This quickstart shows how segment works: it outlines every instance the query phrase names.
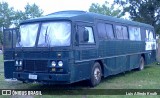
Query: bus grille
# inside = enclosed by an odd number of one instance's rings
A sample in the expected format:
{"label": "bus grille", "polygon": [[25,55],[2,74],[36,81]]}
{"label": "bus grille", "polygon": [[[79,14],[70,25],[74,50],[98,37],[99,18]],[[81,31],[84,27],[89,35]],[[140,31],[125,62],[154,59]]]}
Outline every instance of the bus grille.
{"label": "bus grille", "polygon": [[37,72],[46,72],[47,70],[47,66],[48,62],[43,60],[39,61],[41,60],[27,60],[25,61],[24,62],[24,71]]}

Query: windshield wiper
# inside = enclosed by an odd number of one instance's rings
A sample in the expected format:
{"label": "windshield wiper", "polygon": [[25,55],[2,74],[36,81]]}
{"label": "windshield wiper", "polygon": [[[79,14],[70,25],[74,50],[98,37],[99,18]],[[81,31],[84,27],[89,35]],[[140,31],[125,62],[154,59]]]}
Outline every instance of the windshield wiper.
{"label": "windshield wiper", "polygon": [[17,34],[17,42],[18,46],[22,48],[22,44],[20,43],[21,41],[21,36],[19,31]]}
{"label": "windshield wiper", "polygon": [[48,32],[48,26],[47,26],[45,34],[45,42],[48,47],[50,47],[49,39]]}

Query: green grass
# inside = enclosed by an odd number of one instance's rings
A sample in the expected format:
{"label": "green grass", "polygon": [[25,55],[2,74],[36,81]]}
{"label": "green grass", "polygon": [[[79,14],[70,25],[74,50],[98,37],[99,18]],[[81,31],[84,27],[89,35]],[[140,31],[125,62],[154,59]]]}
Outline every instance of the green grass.
{"label": "green grass", "polygon": [[1,75],[4,71],[3,60],[3,56],[4,55],[0,54],[0,73]]}
{"label": "green grass", "polygon": [[[102,81],[97,87],[93,88],[91,88],[84,83],[86,82],[73,83],[75,84],[67,85],[60,85],[46,86],[39,84],[30,84],[32,83],[26,84],[21,83],[23,82],[18,81],[12,82],[8,82],[4,81],[3,61],[3,57],[4,56],[0,55],[0,89],[23,89],[57,89],[56,93],[61,92],[57,90],[59,89],[160,89],[160,84],[159,86],[160,80],[160,65],[156,65],[156,63],[154,63],[148,66],[147,65],[143,71],[139,71],[135,70],[128,72],[120,74],[114,76],[110,76],[104,79],[102,79]],[[34,96],[36,98],[76,98],[98,98],[120,98],[150,98],[154,96],[119,96],[96,95],[97,96],[91,95],[55,95],[53,96],[47,95],[45,96]],[[2,97],[8,98],[8,97],[10,98],[10,96],[4,96]],[[155,98],[159,98],[160,96],[155,96],[153,97]],[[18,96],[14,98],[20,98],[20,96]],[[79,91],[75,90],[74,92],[78,92]],[[32,96],[29,97],[33,98],[33,96]]]}
{"label": "green grass", "polygon": [[[128,72],[119,74],[114,76],[110,76],[104,79],[102,79],[102,82],[96,87],[90,89],[134,89],[160,89],[160,84],[159,86],[160,80],[160,66],[156,65],[157,64],[153,64],[144,68],[146,69],[142,71],[139,71],[135,70]],[[4,81],[4,73],[1,73],[0,78],[0,88],[5,89],[12,89],[19,88],[30,89],[34,88],[39,89],[44,88],[48,88],[52,87],[53,89],[62,88],[70,88],[68,89],[81,88],[79,89],[88,88],[86,89],[91,88],[84,83],[86,82],[73,83],[75,84],[68,85],[48,86],[49,87],[38,84],[33,84],[29,83],[27,84],[23,84],[23,83],[19,81],[13,82],[8,82]],[[1,64],[2,66],[2,63]]]}
{"label": "green grass", "polygon": [[98,86],[96,87],[99,88],[116,89],[134,89],[132,88],[137,89],[160,89],[160,85],[158,85],[160,82],[160,78],[157,77],[160,77],[160,66],[158,66],[154,64],[151,65],[144,68],[146,69],[144,70],[140,72],[141,71],[136,71],[126,72],[125,74],[121,74],[114,76],[112,76],[103,80],[101,84]]}

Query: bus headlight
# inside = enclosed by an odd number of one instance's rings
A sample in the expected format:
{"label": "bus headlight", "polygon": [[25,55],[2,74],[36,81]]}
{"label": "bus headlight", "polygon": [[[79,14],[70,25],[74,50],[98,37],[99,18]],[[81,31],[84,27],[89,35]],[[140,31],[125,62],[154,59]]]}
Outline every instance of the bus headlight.
{"label": "bus headlight", "polygon": [[19,65],[18,61],[16,61],[15,64],[17,67]]}
{"label": "bus headlight", "polygon": [[19,66],[22,66],[22,61],[19,61]]}
{"label": "bus headlight", "polygon": [[52,61],[51,66],[54,67],[56,66],[56,62],[54,61]]}
{"label": "bus headlight", "polygon": [[23,62],[21,61],[17,61],[19,60],[15,61],[15,66],[22,66],[23,64]]}
{"label": "bus headlight", "polygon": [[58,64],[61,68],[63,66],[63,62],[61,61],[59,61]]}
{"label": "bus headlight", "polygon": [[21,60],[17,61],[19,60],[15,61],[16,72],[17,71],[22,71],[23,70],[23,66],[22,68],[23,64],[23,61],[19,61]]}

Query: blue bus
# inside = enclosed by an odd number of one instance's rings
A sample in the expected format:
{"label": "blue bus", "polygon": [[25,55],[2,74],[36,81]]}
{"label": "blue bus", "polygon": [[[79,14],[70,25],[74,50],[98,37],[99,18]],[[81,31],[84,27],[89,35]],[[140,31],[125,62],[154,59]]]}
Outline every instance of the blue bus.
{"label": "blue bus", "polygon": [[19,28],[9,29],[4,29],[4,71],[5,79],[16,79],[25,83],[28,82],[32,83],[33,82],[52,84],[68,84],[84,80],[87,80],[89,84],[93,87],[99,84],[102,78],[111,75],[113,75],[134,69],[144,70],[144,66],[152,63],[156,61],[156,41],[154,27],[150,25],[142,23],[131,21],[126,20],[89,12],[81,11],[61,11],[59,12],[53,13],[45,16],[33,19],[26,20],[20,23]]}

